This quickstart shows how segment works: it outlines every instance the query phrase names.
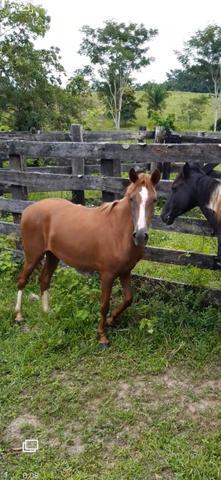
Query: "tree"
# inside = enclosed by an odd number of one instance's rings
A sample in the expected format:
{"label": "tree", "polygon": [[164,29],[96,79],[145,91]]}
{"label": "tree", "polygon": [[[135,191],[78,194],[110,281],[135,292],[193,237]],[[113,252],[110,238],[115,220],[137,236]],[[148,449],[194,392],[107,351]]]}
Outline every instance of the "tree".
{"label": "tree", "polygon": [[164,86],[167,90],[178,91],[194,92],[207,93],[213,90],[213,84],[212,79],[203,77],[199,73],[195,71],[191,68],[190,69],[186,68],[185,70],[177,69],[171,70],[167,75],[167,80],[164,82]]}
{"label": "tree", "polygon": [[192,126],[193,122],[197,120],[200,121],[204,112],[206,104],[208,103],[208,97],[204,95],[200,95],[200,96],[190,99],[186,102],[182,102],[181,105],[181,109],[182,113],[179,118],[179,120],[184,121],[187,125],[189,129]]}
{"label": "tree", "polygon": [[[141,105],[136,99],[136,91],[131,83],[125,88],[122,99],[121,118],[121,126],[125,126],[132,122],[136,119],[136,111]],[[108,118],[113,118],[110,109],[109,87],[108,87],[107,83],[103,82],[103,83],[100,82],[97,88],[98,93],[100,98],[105,105],[106,111]]]}
{"label": "tree", "polygon": [[131,123],[136,120],[136,110],[141,107],[141,105],[136,99],[136,93],[135,89],[131,86],[129,86],[125,89],[122,102],[122,106],[121,117],[122,125],[125,126]]}
{"label": "tree", "polygon": [[147,30],[143,25],[119,23],[111,20],[105,22],[104,27],[95,29],[86,25],[82,27],[83,38],[79,53],[85,55],[90,59],[91,65],[97,66],[97,89],[105,92],[108,107],[115,124],[116,128],[120,128],[121,116],[124,93],[131,81],[132,72],[137,71],[150,64],[152,58],[147,56],[148,49],[148,43],[157,33],[157,29],[151,29]]}
{"label": "tree", "polygon": [[64,69],[60,63],[59,50],[53,46],[49,50],[43,49],[34,49],[34,42],[38,36],[44,36],[49,28],[51,18],[46,15],[46,11],[40,6],[35,6],[29,3],[6,1],[4,6],[0,11],[1,32],[0,41],[0,106],[8,118],[10,127],[17,129],[28,129],[33,126],[37,128],[41,127],[53,107],[55,100],[56,87],[60,84],[60,76]]}
{"label": "tree", "polygon": [[147,102],[148,104],[147,110],[148,112],[148,118],[152,117],[153,112],[161,112],[165,105],[166,98],[169,96],[169,93],[164,86],[160,85],[161,84],[152,83],[147,86],[146,91],[143,97]]}
{"label": "tree", "polygon": [[214,101],[214,131],[216,131],[218,113],[221,102],[221,27],[217,25],[209,25],[203,30],[199,30],[185,43],[183,52],[177,52],[178,58],[184,68],[192,72],[200,78],[208,82],[208,89],[211,81],[214,89],[212,90]]}

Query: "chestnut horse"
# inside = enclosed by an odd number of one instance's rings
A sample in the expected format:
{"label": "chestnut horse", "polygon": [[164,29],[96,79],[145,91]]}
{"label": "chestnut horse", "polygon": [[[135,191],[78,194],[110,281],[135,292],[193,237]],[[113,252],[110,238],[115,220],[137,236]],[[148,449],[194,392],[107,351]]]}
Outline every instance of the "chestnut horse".
{"label": "chestnut horse", "polygon": [[119,277],[124,292],[124,301],[113,311],[111,316],[108,320],[108,325],[113,325],[119,314],[125,310],[132,302],[132,296],[130,284],[130,277],[131,271],[138,261],[142,258],[145,244],[148,239],[147,233],[153,214],[154,203],[157,197],[155,187],[160,178],[160,172],[156,169],[150,176],[143,173],[138,174],[133,168],[129,171],[130,184],[123,199],[101,205],[100,207],[92,208],[74,204],[64,199],[45,199],[27,207],[22,214],[21,223],[21,234],[25,256],[24,265],[19,277],[16,310],[16,322],[22,322],[21,306],[22,298],[22,292],[32,272],[45,255],[45,262],[39,278],[42,298],[43,311],[48,312],[48,291],[52,275],[61,259],[68,265],[82,271],[99,271],[101,282],[101,317],[98,332],[102,346],[107,346],[109,342],[105,334],[106,319],[109,308],[110,296],[114,279]]}

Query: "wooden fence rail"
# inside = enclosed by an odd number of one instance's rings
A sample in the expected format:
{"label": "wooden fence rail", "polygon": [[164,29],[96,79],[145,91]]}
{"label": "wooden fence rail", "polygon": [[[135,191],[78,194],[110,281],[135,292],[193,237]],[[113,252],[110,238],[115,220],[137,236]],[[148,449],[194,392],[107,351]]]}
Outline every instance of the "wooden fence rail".
{"label": "wooden fence rail", "polygon": [[19,155],[28,158],[51,158],[71,160],[89,158],[95,160],[100,159],[107,160],[111,159],[126,162],[130,161],[134,163],[140,162],[181,163],[188,161],[194,163],[202,162],[207,163],[221,163],[221,144],[141,144],[115,144],[105,143],[65,142],[37,142],[13,140],[0,140],[0,158],[4,160],[8,160],[10,155]]}

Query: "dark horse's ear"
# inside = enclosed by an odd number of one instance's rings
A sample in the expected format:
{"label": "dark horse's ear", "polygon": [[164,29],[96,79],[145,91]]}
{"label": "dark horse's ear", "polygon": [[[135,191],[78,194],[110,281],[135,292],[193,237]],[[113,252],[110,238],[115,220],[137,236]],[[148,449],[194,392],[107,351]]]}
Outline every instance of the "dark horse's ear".
{"label": "dark horse's ear", "polygon": [[131,168],[129,172],[129,177],[132,183],[135,183],[138,179],[139,178],[137,173],[134,168]]}
{"label": "dark horse's ear", "polygon": [[188,162],[186,162],[183,167],[182,174],[183,172],[183,177],[185,178],[189,178],[188,177],[190,173],[190,166]]}
{"label": "dark horse's ear", "polygon": [[152,183],[154,186],[159,182],[160,178],[161,175],[159,170],[157,169],[155,169],[151,174],[150,178]]}

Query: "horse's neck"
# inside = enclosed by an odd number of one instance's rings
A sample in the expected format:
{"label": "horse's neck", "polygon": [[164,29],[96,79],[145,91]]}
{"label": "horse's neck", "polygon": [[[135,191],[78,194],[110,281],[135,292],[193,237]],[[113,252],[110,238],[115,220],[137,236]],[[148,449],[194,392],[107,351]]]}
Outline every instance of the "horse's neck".
{"label": "horse's neck", "polygon": [[211,199],[214,193],[214,192],[219,185],[218,181],[205,175],[201,177],[197,184],[197,204],[207,219],[210,225],[215,229],[217,228],[217,217],[216,212],[211,209],[210,206]]}

